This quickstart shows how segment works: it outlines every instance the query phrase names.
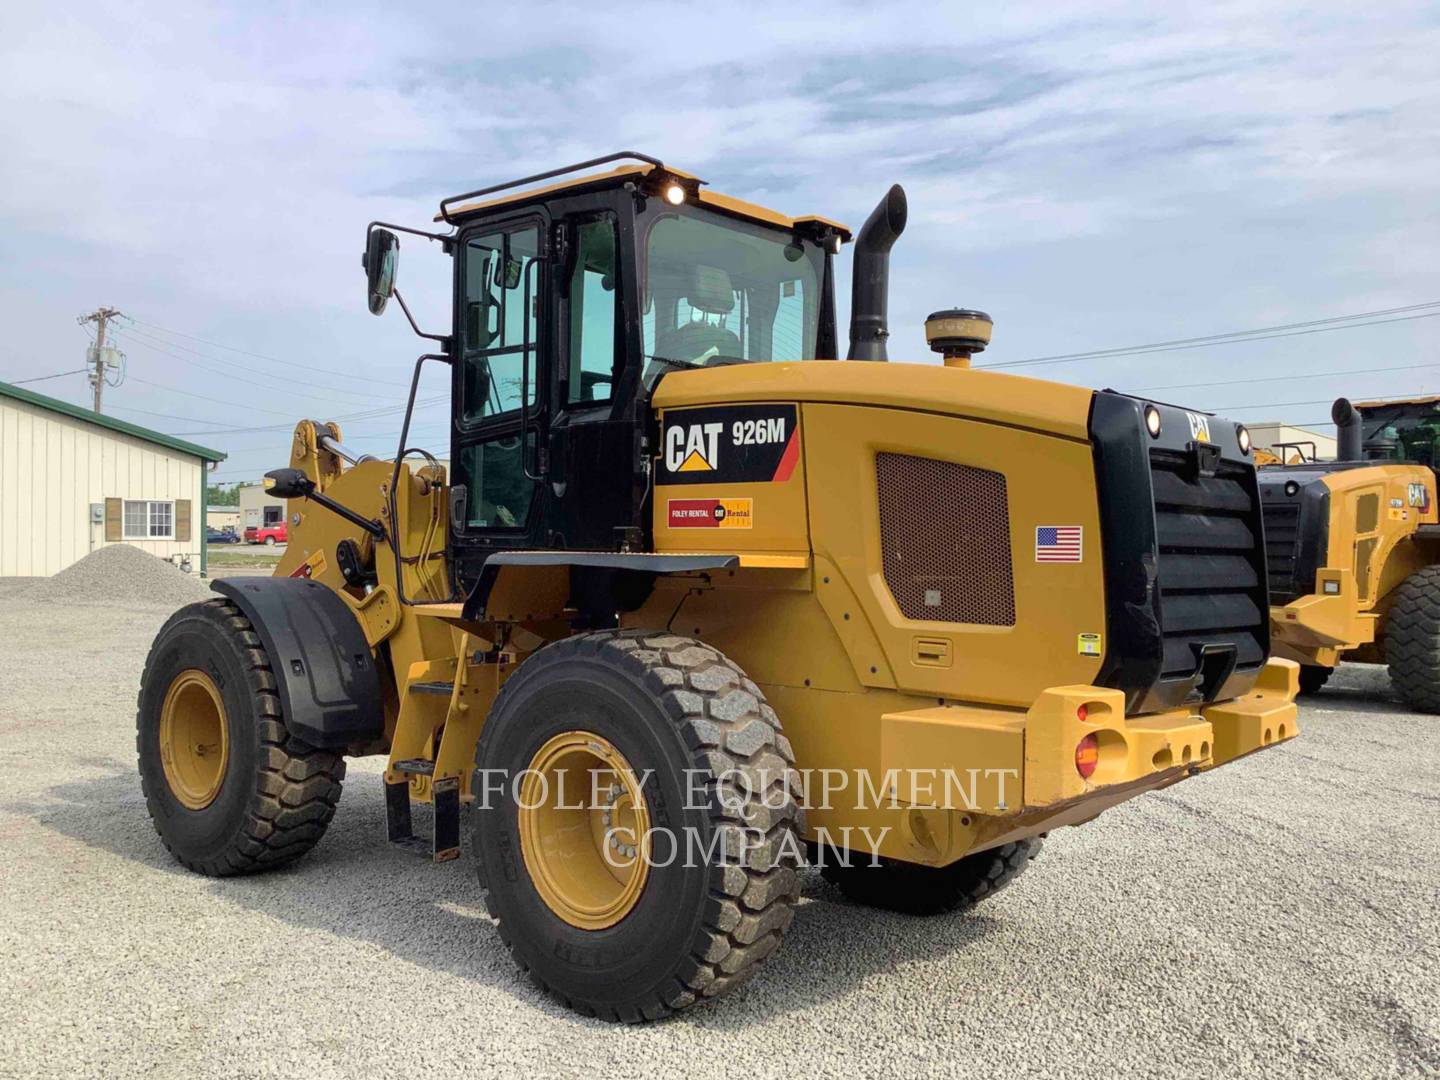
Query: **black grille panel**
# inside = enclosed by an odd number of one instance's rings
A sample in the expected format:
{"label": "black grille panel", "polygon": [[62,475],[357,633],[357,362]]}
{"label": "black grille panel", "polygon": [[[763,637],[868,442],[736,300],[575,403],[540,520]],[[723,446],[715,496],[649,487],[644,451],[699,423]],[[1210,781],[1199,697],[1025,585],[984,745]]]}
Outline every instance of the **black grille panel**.
{"label": "black grille panel", "polygon": [[1196,671],[1199,656],[1208,649],[1234,648],[1237,669],[1264,662],[1268,613],[1260,587],[1262,579],[1261,529],[1246,467],[1223,462],[1213,477],[1198,476],[1188,456],[1154,449],[1150,456],[1158,551],[1156,581],[1160,597],[1162,652],[1160,679],[1188,677]]}
{"label": "black grille panel", "polygon": [[1300,504],[1296,502],[1266,502],[1263,506],[1263,515],[1265,538],[1265,550],[1269,582],[1269,599],[1272,604],[1283,605],[1295,599],[1298,594],[1295,587],[1295,569],[1299,532]]}

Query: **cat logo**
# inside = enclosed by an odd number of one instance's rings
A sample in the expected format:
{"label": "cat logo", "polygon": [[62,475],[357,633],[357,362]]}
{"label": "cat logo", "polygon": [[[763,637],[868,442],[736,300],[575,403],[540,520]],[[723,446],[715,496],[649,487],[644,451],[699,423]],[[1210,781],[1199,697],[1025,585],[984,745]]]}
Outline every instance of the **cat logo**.
{"label": "cat logo", "polygon": [[1417,483],[1413,482],[1408,484],[1407,496],[1409,506],[1417,508],[1423,512],[1429,510],[1429,494],[1427,485],[1422,482]]}
{"label": "cat logo", "polygon": [[1205,415],[1187,411],[1188,420],[1192,438],[1204,442],[1211,442],[1211,437],[1208,419]]}
{"label": "cat logo", "polygon": [[723,429],[724,424],[712,422],[669,426],[665,434],[665,467],[671,472],[713,472],[719,465],[718,454],[719,436]]}

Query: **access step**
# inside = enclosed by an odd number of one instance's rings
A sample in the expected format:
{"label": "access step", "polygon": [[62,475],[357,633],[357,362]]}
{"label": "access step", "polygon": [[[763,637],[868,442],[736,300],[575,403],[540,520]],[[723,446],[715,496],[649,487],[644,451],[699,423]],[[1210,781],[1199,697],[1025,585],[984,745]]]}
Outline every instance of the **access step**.
{"label": "access step", "polygon": [[[434,781],[431,790],[434,815],[432,836],[429,843],[413,834],[409,783],[404,781],[385,784],[388,840],[398,846],[424,854],[428,853],[436,863],[457,859],[460,853],[460,794],[458,777],[449,777]],[[433,762],[398,762],[397,770],[407,764],[424,764],[427,774],[433,773]]]}
{"label": "access step", "polygon": [[394,770],[415,775],[433,775],[435,762],[421,759],[403,759],[395,762],[392,766]]}
{"label": "access step", "polygon": [[450,697],[454,689],[453,682],[437,681],[427,681],[425,682],[414,682],[409,685],[409,692],[421,694]]}

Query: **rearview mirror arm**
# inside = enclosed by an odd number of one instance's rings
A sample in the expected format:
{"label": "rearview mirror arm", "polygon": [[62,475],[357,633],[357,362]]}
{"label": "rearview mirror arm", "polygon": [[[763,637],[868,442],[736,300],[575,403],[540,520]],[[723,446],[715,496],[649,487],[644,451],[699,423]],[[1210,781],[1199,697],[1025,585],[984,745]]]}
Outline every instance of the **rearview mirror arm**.
{"label": "rearview mirror arm", "polygon": [[384,531],[379,522],[367,518],[317,490],[315,483],[301,469],[288,468],[273,470],[265,475],[272,483],[268,490],[278,498],[304,498],[322,506],[377,538],[384,537]]}
{"label": "rearview mirror arm", "polygon": [[452,336],[432,334],[422,331],[419,327],[398,288],[394,288],[391,293],[399,304],[413,331],[419,337],[439,342],[448,354],[452,348]]}

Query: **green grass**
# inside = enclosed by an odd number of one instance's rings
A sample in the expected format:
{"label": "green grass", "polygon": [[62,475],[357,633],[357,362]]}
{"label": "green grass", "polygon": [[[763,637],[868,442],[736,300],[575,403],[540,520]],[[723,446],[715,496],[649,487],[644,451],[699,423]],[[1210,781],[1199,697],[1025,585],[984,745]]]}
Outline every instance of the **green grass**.
{"label": "green grass", "polygon": [[280,557],[280,553],[260,547],[238,546],[211,546],[208,550],[208,566],[213,568],[218,567],[273,567]]}

